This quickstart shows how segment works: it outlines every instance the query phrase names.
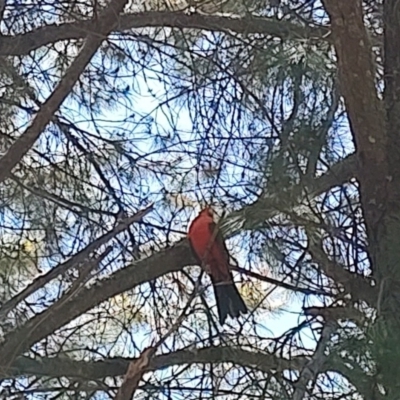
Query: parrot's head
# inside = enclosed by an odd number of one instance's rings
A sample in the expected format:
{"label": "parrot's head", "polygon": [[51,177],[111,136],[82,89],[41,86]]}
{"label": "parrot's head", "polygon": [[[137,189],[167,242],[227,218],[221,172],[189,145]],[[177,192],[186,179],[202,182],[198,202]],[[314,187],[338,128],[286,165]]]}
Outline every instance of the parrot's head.
{"label": "parrot's head", "polygon": [[206,206],[201,212],[200,214],[212,219],[214,219],[215,214],[216,215],[214,211],[210,206]]}

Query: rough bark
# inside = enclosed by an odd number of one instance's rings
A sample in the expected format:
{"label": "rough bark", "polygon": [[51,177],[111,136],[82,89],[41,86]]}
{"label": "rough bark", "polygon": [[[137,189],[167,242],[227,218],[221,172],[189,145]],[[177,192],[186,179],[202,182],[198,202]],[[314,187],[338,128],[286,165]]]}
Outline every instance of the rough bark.
{"label": "rough bark", "polygon": [[399,157],[400,105],[399,101],[400,87],[400,56],[398,50],[398,40],[400,36],[400,23],[399,2],[395,0],[384,1],[384,56],[385,91],[383,102],[378,98],[373,65],[365,26],[363,20],[361,0],[353,1],[339,0],[323,0],[331,20],[332,32],[338,59],[341,81],[341,89],[345,100],[354,139],[357,146],[357,156],[362,167],[359,178],[362,204],[368,233],[369,251],[373,271],[379,293],[376,302],[377,320],[367,333],[372,345],[371,351],[376,365],[376,375],[371,378],[371,391],[376,391],[378,383],[384,387],[389,399],[397,398],[399,390],[398,377],[400,373],[398,362],[400,343],[400,323],[398,315],[400,300],[398,295],[400,287],[400,270],[398,265],[400,258],[400,212]]}
{"label": "rough bark", "polygon": [[351,1],[343,0],[324,0],[323,2],[330,17],[334,44],[338,61],[340,81],[340,89],[345,101],[347,111],[351,129],[356,147],[356,152],[360,165],[360,172],[359,176],[361,197],[370,246],[376,246],[377,238],[377,233],[386,203],[387,161],[385,152],[387,140],[385,130],[383,106],[378,97],[375,82],[375,70],[372,58],[370,41],[363,20],[362,0]]}

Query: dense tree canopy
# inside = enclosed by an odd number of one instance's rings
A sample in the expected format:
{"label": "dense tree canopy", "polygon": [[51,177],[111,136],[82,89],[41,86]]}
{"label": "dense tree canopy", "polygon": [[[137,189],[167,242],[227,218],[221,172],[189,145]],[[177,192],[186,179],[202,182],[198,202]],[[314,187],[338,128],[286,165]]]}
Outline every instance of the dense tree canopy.
{"label": "dense tree canopy", "polygon": [[[120,0],[30,1],[0,0],[0,111],[0,227],[0,354],[1,374],[0,397],[35,399],[87,398],[204,399],[397,399],[399,390],[400,307],[400,189],[397,185],[400,175],[400,54],[397,43],[400,36],[400,3],[396,0],[191,0]],[[209,278],[199,267],[185,237],[188,225],[204,205],[212,205],[220,216],[219,225],[231,254],[234,278],[251,313],[220,326]]]}

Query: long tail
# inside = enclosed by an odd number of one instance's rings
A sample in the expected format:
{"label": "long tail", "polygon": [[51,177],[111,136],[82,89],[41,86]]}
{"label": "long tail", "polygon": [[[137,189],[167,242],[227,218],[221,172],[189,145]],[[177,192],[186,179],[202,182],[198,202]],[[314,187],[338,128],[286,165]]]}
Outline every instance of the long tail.
{"label": "long tail", "polygon": [[213,283],[219,317],[220,324],[223,325],[228,315],[229,315],[233,318],[238,318],[241,313],[247,313],[248,310],[236,287],[234,283]]}

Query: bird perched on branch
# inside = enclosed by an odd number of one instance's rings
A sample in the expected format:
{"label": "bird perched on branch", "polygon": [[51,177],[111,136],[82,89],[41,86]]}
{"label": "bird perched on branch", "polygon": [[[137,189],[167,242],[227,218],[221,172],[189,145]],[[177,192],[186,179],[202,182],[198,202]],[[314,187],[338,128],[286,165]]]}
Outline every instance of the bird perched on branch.
{"label": "bird perched on branch", "polygon": [[214,212],[209,206],[201,211],[199,215],[194,220],[189,227],[188,236],[193,252],[202,268],[209,274],[213,285],[216,300],[220,323],[223,325],[228,315],[235,319],[242,313],[247,313],[247,308],[234,283],[229,264],[229,254],[222,236],[214,220]]}

